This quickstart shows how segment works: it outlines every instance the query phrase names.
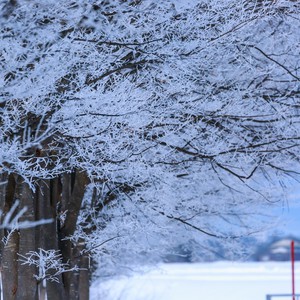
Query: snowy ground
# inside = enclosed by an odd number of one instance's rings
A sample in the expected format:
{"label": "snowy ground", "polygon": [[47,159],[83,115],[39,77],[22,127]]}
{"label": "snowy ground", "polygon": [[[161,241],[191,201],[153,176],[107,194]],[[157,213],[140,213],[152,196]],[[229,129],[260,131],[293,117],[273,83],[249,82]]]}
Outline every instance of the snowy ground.
{"label": "snowy ground", "polygon": [[[256,263],[238,263],[218,262],[216,263],[190,264],[168,264],[162,265],[158,268],[142,275],[115,280],[111,280],[101,284],[95,282],[91,288],[91,300],[187,300],[197,300],[201,299],[206,300],[266,300],[266,294],[287,293],[291,293],[291,271],[290,263],[282,262]],[[300,263],[296,263],[296,292],[300,292]],[[271,300],[291,300],[291,297],[278,297]]]}

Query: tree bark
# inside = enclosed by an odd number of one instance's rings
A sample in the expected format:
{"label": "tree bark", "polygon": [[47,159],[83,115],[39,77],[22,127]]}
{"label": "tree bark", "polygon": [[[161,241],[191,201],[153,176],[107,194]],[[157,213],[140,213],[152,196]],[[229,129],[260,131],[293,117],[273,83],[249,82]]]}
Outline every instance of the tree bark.
{"label": "tree bark", "polygon": [[[54,249],[58,251],[59,247],[57,227],[57,207],[61,200],[61,183],[60,178],[54,178],[56,179],[49,180],[44,188],[50,187],[49,192],[49,198],[47,201],[47,208],[45,214],[47,218],[51,218],[55,221],[53,223],[46,225],[48,226],[47,231],[47,236],[52,238],[45,238],[45,249]],[[65,293],[62,280],[62,275],[60,275],[57,282],[48,281],[46,285],[48,299],[62,300],[65,299]],[[50,271],[51,276],[53,272]]]}
{"label": "tree bark", "polygon": [[[45,250],[58,250],[58,240],[56,224],[56,206],[58,201],[60,197],[60,193],[58,189],[58,179],[51,180],[39,180],[36,185],[37,187],[35,198],[36,198],[36,220],[45,219],[53,219],[52,223],[41,226],[36,227],[36,240],[37,248],[41,248]],[[64,293],[62,281],[62,277],[60,275],[58,278],[59,282],[54,282],[48,281],[44,288],[42,281],[39,286],[40,293],[46,288],[48,299],[63,300],[64,298]],[[51,269],[49,273],[51,276]]]}
{"label": "tree bark", "polygon": [[89,286],[90,266],[90,260],[88,256],[87,255],[83,255],[81,258],[80,265],[81,269],[79,273],[79,298],[80,300],[84,300],[89,299]]}
{"label": "tree bark", "polygon": [[[60,246],[64,262],[68,262],[71,268],[75,266],[81,267],[80,262],[78,259],[78,248],[70,241],[64,238],[71,236],[75,232],[77,220],[80,210],[86,187],[89,183],[89,179],[86,173],[77,171],[69,175],[65,174],[62,181],[62,207],[66,213],[66,218],[60,229]],[[79,278],[80,277],[79,272],[67,272],[63,274],[63,282],[65,287],[67,299],[81,300],[79,290],[86,289],[86,286],[79,286],[80,281]],[[88,294],[88,290],[85,290],[84,294]]]}
{"label": "tree bark", "polygon": [[[18,262],[18,280],[17,299],[27,300],[31,300],[38,299],[38,295],[37,282],[34,276],[39,272],[35,266],[25,265],[24,266],[20,260]],[[20,219],[20,221],[35,221],[35,211],[36,200],[30,188],[26,182],[19,176],[17,180],[16,191],[16,199],[19,199],[21,207],[27,207],[27,210]],[[25,256],[30,251],[37,251],[36,242],[36,232],[36,228],[30,228],[26,229],[19,229],[19,249],[18,254]]]}
{"label": "tree bark", "polygon": [[[4,289],[3,294],[5,300],[34,300],[47,293],[47,298],[57,300],[72,299],[89,300],[89,258],[80,252],[84,247],[84,241],[74,244],[68,240],[63,240],[75,232],[77,221],[86,187],[89,182],[87,174],[77,171],[72,174],[64,174],[60,177],[50,180],[37,180],[36,185],[36,191],[33,192],[20,176],[3,174],[0,180],[6,184],[0,185],[0,207],[4,212],[8,212],[16,200],[20,200],[20,208],[27,207],[26,213],[21,217],[20,221],[32,221],[53,218],[52,223],[33,228],[21,229],[10,234],[9,230],[1,231],[1,238],[7,237],[7,242],[1,249],[1,264],[2,280]],[[64,263],[68,263],[70,268],[77,266],[81,269],[80,271],[66,272],[59,276],[59,282],[46,281],[46,287],[39,285],[34,277],[39,272],[35,266],[23,265],[18,254],[26,256],[29,251],[38,251],[39,247],[45,250],[60,250]]]}
{"label": "tree bark", "polygon": [[2,256],[2,276],[3,298],[6,300],[13,300],[18,299],[16,294],[18,289],[18,256],[17,256],[19,245],[19,232],[14,231],[9,237],[7,242],[3,249]]}
{"label": "tree bark", "polygon": [[[19,232],[16,230],[12,232],[11,230],[7,229],[1,229],[1,271],[2,279],[3,295],[4,299],[11,300],[16,299],[16,294],[18,286],[18,259],[17,254],[19,247]],[[3,173],[1,176],[0,194],[1,208],[4,214],[0,217],[2,222],[6,214],[11,208],[13,204],[14,200],[15,188],[16,185],[14,176]]]}

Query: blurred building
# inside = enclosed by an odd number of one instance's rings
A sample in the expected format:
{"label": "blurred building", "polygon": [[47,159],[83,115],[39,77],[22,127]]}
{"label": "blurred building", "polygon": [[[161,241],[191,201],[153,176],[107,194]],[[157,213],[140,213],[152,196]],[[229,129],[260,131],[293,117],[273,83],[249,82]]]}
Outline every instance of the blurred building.
{"label": "blurred building", "polygon": [[259,247],[254,256],[254,260],[259,261],[289,261],[291,258],[291,241],[294,240],[295,250],[295,260],[300,260],[300,239],[295,238],[291,237],[284,237],[286,238],[274,239],[270,242],[264,245]]}

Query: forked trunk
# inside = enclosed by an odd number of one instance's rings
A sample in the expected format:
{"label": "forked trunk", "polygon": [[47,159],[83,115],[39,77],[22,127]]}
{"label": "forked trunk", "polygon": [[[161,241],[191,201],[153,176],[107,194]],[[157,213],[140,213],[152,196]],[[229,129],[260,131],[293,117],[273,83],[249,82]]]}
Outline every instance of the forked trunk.
{"label": "forked trunk", "polygon": [[[63,239],[73,234],[76,228],[77,220],[88,179],[85,173],[75,172],[71,174],[65,174],[60,178],[49,180],[37,180],[36,185],[36,190],[33,192],[20,176],[2,174],[0,180],[0,207],[4,213],[2,219],[16,201],[20,200],[20,209],[26,206],[27,210],[19,221],[34,221],[42,219],[53,219],[52,223],[36,227],[16,230],[12,232],[8,229],[0,231],[3,242],[1,244],[1,270],[4,300],[36,300],[52,299],[59,300],[77,299],[84,300],[89,299],[89,271],[88,258],[79,254],[85,244],[74,245],[69,241]],[[25,256],[30,251],[38,252],[40,248],[46,250],[60,250],[64,263],[69,263],[70,269],[76,265],[81,269],[76,272],[67,272],[58,277],[58,282],[47,281],[45,286],[42,282],[38,283],[34,276],[38,274],[38,267],[22,263],[19,259],[19,255]],[[48,276],[54,275],[55,270],[50,270]],[[65,214],[65,219],[59,217]]]}

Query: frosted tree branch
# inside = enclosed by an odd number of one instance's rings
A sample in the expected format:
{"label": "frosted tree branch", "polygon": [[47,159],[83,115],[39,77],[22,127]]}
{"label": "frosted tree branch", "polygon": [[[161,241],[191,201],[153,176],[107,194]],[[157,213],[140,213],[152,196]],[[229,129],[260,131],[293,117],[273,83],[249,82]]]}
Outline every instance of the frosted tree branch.
{"label": "frosted tree branch", "polygon": [[[11,208],[5,215],[1,224],[0,223],[0,228],[10,229],[12,231],[34,227],[51,223],[54,221],[51,219],[45,219],[34,221],[20,221],[20,219],[28,209],[25,207],[21,208],[18,212],[18,207],[21,201],[17,200],[16,200]],[[4,213],[0,211],[0,216]]]}
{"label": "frosted tree branch", "polygon": [[39,248],[38,251],[31,251],[23,255],[18,254],[20,258],[19,260],[22,265],[36,266],[39,271],[38,275],[34,275],[38,283],[44,280],[55,282],[59,282],[59,275],[68,272],[80,271],[80,268],[76,266],[69,268],[69,263],[63,263],[61,254],[56,250],[46,250]]}

